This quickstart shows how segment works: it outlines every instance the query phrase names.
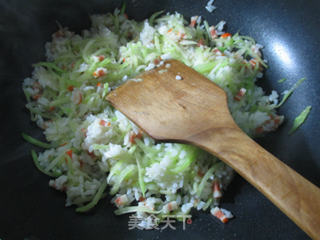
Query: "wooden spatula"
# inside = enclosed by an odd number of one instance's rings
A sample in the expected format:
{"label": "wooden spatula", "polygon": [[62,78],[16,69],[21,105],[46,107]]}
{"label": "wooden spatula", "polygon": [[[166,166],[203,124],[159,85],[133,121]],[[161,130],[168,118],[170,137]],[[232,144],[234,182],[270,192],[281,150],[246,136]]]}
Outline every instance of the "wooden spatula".
{"label": "wooden spatula", "polygon": [[154,139],[188,143],[193,144],[213,154],[230,166],[268,198],[312,238],[320,240],[320,192],[318,188],[257,144],[238,127],[232,118],[228,109],[226,93],[222,89],[200,74],[182,63],[175,60],[170,60],[160,67],[144,73],[134,79],[129,81],[110,93],[107,98],[113,106],[124,114]]}

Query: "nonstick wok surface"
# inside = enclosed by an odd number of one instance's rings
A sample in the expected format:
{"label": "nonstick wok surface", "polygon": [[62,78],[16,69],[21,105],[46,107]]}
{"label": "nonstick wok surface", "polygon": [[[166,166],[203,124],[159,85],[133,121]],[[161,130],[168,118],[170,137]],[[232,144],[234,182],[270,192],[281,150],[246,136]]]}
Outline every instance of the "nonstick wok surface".
{"label": "nonstick wok surface", "polygon": [[[209,213],[194,213],[192,224],[186,226],[186,230],[182,231],[182,224],[175,223],[176,230],[167,229],[163,231],[156,230],[150,231],[128,230],[128,215],[116,216],[112,213],[115,209],[110,203],[110,197],[102,200],[94,210],[86,214],[77,214],[72,207],[64,208],[64,195],[48,187],[49,178],[38,171],[34,166],[30,155],[31,145],[23,141],[20,132],[26,132],[35,137],[41,137],[41,132],[30,120],[29,114],[25,108],[25,101],[21,86],[23,79],[31,75],[33,63],[44,60],[44,43],[50,40],[51,34],[57,30],[57,22],[77,32],[90,26],[89,15],[96,13],[107,13],[122,5],[119,1],[98,0],[86,1],[37,0],[21,1],[17,0],[5,1],[1,0],[0,5],[0,110],[0,154],[0,238],[4,240],[11,239],[199,239],[309,239],[304,233],[267,199],[239,176],[235,177],[223,199],[222,206],[235,214],[236,218],[224,225],[215,220]],[[263,53],[268,62],[269,67],[261,84],[268,91],[275,89],[281,92],[287,89],[301,77],[307,78],[279,111],[286,116],[286,121],[278,131],[258,140],[265,148],[316,185],[320,186],[320,128],[319,96],[320,88],[320,54],[318,53],[320,46],[319,18],[320,2],[316,0],[305,1],[299,0],[272,0],[266,1],[244,0],[215,0],[217,8],[212,14],[205,10],[206,1],[181,0],[169,1],[127,0],[127,12],[130,18],[142,21],[156,11],[162,10],[181,13],[187,18],[194,15],[202,15],[211,25],[226,19],[228,31],[232,33],[239,32],[244,35],[249,35],[265,46]],[[287,135],[294,118],[308,105],[312,105],[313,109],[305,124],[291,136]],[[287,81],[281,84],[276,81],[286,77]]]}

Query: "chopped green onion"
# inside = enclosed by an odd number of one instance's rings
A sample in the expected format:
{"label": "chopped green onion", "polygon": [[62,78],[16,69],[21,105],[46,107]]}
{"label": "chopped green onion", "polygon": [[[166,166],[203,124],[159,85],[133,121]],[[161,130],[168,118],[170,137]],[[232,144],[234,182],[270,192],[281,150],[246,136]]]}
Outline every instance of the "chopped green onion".
{"label": "chopped green onion", "polygon": [[278,80],[278,83],[282,83],[286,81],[288,79],[284,78],[281,78],[283,79]]}
{"label": "chopped green onion", "polygon": [[310,112],[311,108],[311,106],[307,106],[295,119],[293,123],[293,125],[289,132],[289,134],[292,134],[293,133],[304,123],[308,116]]}
{"label": "chopped green onion", "polygon": [[276,106],[277,108],[281,106],[291,95],[294,91],[305,79],[306,78],[302,78],[296,82],[291,88],[292,89],[287,90],[285,93],[285,94],[279,104]]}
{"label": "chopped green onion", "polygon": [[218,49],[222,52],[223,52],[228,48],[224,47],[218,47]]}

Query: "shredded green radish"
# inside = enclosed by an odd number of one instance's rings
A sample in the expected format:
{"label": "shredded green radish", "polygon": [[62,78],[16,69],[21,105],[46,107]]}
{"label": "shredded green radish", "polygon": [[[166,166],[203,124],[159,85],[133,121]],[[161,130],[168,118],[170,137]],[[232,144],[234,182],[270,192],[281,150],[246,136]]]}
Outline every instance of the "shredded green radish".
{"label": "shredded green radish", "polygon": [[119,209],[114,212],[117,215],[122,215],[127,213],[142,212],[153,214],[159,214],[161,211],[150,210],[149,208],[140,206],[131,206],[133,207],[129,207],[121,208]]}
{"label": "shredded green radish", "polygon": [[[170,68],[166,63],[166,59],[176,59],[194,69],[224,89],[228,97],[228,105],[231,113],[237,124],[250,136],[259,136],[276,129],[283,122],[283,116],[277,115],[276,108],[286,100],[293,90],[278,104],[278,94],[274,91],[268,96],[256,83],[263,75],[263,69],[267,67],[266,62],[262,59],[261,46],[249,37],[225,32],[223,20],[214,25],[194,15],[189,22],[180,13],[164,14],[161,10],[142,22],[137,22],[127,17],[125,4],[121,10],[116,9],[113,14],[93,15],[91,28],[78,34],[60,26],[58,31],[52,35],[52,40],[46,44],[46,60],[34,65],[34,70],[31,77],[24,80],[23,88],[27,101],[26,107],[30,112],[32,120],[41,128],[48,143],[41,142],[25,134],[22,135],[25,140],[45,150],[37,154],[32,150],[32,157],[37,168],[51,177],[50,186],[66,194],[66,206],[76,205],[76,212],[90,211],[106,193],[114,196],[111,203],[117,207],[116,214],[134,213],[149,227],[148,217],[152,214],[159,218],[168,215],[180,219],[179,215],[188,214],[192,208],[199,210],[213,209],[220,202],[217,196],[225,191],[233,176],[233,170],[215,157],[197,147],[185,144],[156,142],[105,100],[108,93],[130,79],[136,78],[141,73],[163,65]],[[213,181],[219,182],[222,192],[214,194]]]}
{"label": "shredded green radish", "polygon": [[196,158],[198,149],[192,146],[184,145],[183,149],[186,153],[186,157],[181,161],[177,163],[176,167],[171,170],[174,173],[178,173],[182,172],[187,169]]}
{"label": "shredded green radish", "polygon": [[154,25],[154,23],[155,19],[161,15],[161,13],[162,15],[164,11],[162,9],[161,11],[155,12],[149,19],[149,21],[150,25]]}
{"label": "shredded green radish", "polygon": [[31,152],[31,155],[33,159],[33,161],[38,170],[47,175],[53,177],[58,177],[62,174],[57,172],[52,172],[48,171],[41,166],[40,166],[36,152],[33,149]]}
{"label": "shredded green radish", "polygon": [[138,158],[136,158],[137,165],[138,169],[138,175],[140,188],[142,193],[143,197],[145,197],[145,193],[146,189],[145,183],[143,179],[144,171],[144,169],[142,169]]}
{"label": "shredded green radish", "polygon": [[204,176],[203,177],[199,185],[197,192],[198,197],[200,197],[203,190],[209,178],[213,173],[213,172],[217,170],[217,167],[218,169],[220,165],[221,167],[221,163],[218,163],[216,164],[208,170]]}
{"label": "shredded green radish", "polygon": [[134,165],[129,165],[122,171],[121,171],[119,175],[117,180],[113,186],[110,192],[112,195],[116,193],[119,189],[122,182],[126,179],[127,179],[134,174],[135,171],[137,171],[137,167]]}
{"label": "shredded green radish", "polygon": [[76,208],[76,211],[79,212],[86,212],[94,207],[102,197],[103,193],[105,190],[107,186],[107,182],[105,181],[103,181],[98,190],[96,194],[90,203],[88,203],[88,204],[81,207]]}
{"label": "shredded green radish", "polygon": [[36,146],[44,148],[51,148],[56,147],[52,144],[50,144],[42,142],[24,133],[22,133],[22,137],[28,142]]}

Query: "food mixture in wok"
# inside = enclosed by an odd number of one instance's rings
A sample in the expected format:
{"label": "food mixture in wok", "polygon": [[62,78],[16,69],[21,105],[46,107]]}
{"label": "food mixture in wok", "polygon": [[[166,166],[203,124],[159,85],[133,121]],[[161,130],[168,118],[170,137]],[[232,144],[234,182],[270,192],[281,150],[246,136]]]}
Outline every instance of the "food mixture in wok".
{"label": "food mixture in wok", "polygon": [[196,15],[187,20],[180,13],[168,14],[156,13],[145,21],[139,22],[129,19],[123,10],[115,10],[114,14],[92,15],[92,27],[77,34],[62,27],[52,35],[52,41],[45,45],[46,61],[35,64],[32,77],[24,79],[23,88],[28,102],[26,106],[30,111],[32,120],[42,129],[48,143],[41,142],[25,134],[24,139],[46,149],[37,153],[32,150],[32,157],[37,168],[51,177],[50,186],[66,193],[66,206],[75,205],[78,212],[85,212],[92,208],[107,195],[113,195],[112,203],[117,209],[114,214],[134,213],[141,219],[140,228],[150,229],[154,226],[153,215],[160,219],[166,216],[186,216],[193,209],[200,211],[209,211],[223,222],[227,222],[232,216],[230,212],[219,207],[219,203],[233,175],[233,170],[218,159],[194,146],[175,143],[157,143],[143,132],[105,100],[107,93],[142,72],[155,68],[168,59],[177,59],[204,75],[226,91],[230,110],[236,122],[248,135],[255,137],[277,129],[284,119],[275,112],[279,104],[276,90],[267,95],[256,83],[262,76],[267,65],[261,55],[261,46],[250,37],[224,32],[224,20],[213,26]]}

